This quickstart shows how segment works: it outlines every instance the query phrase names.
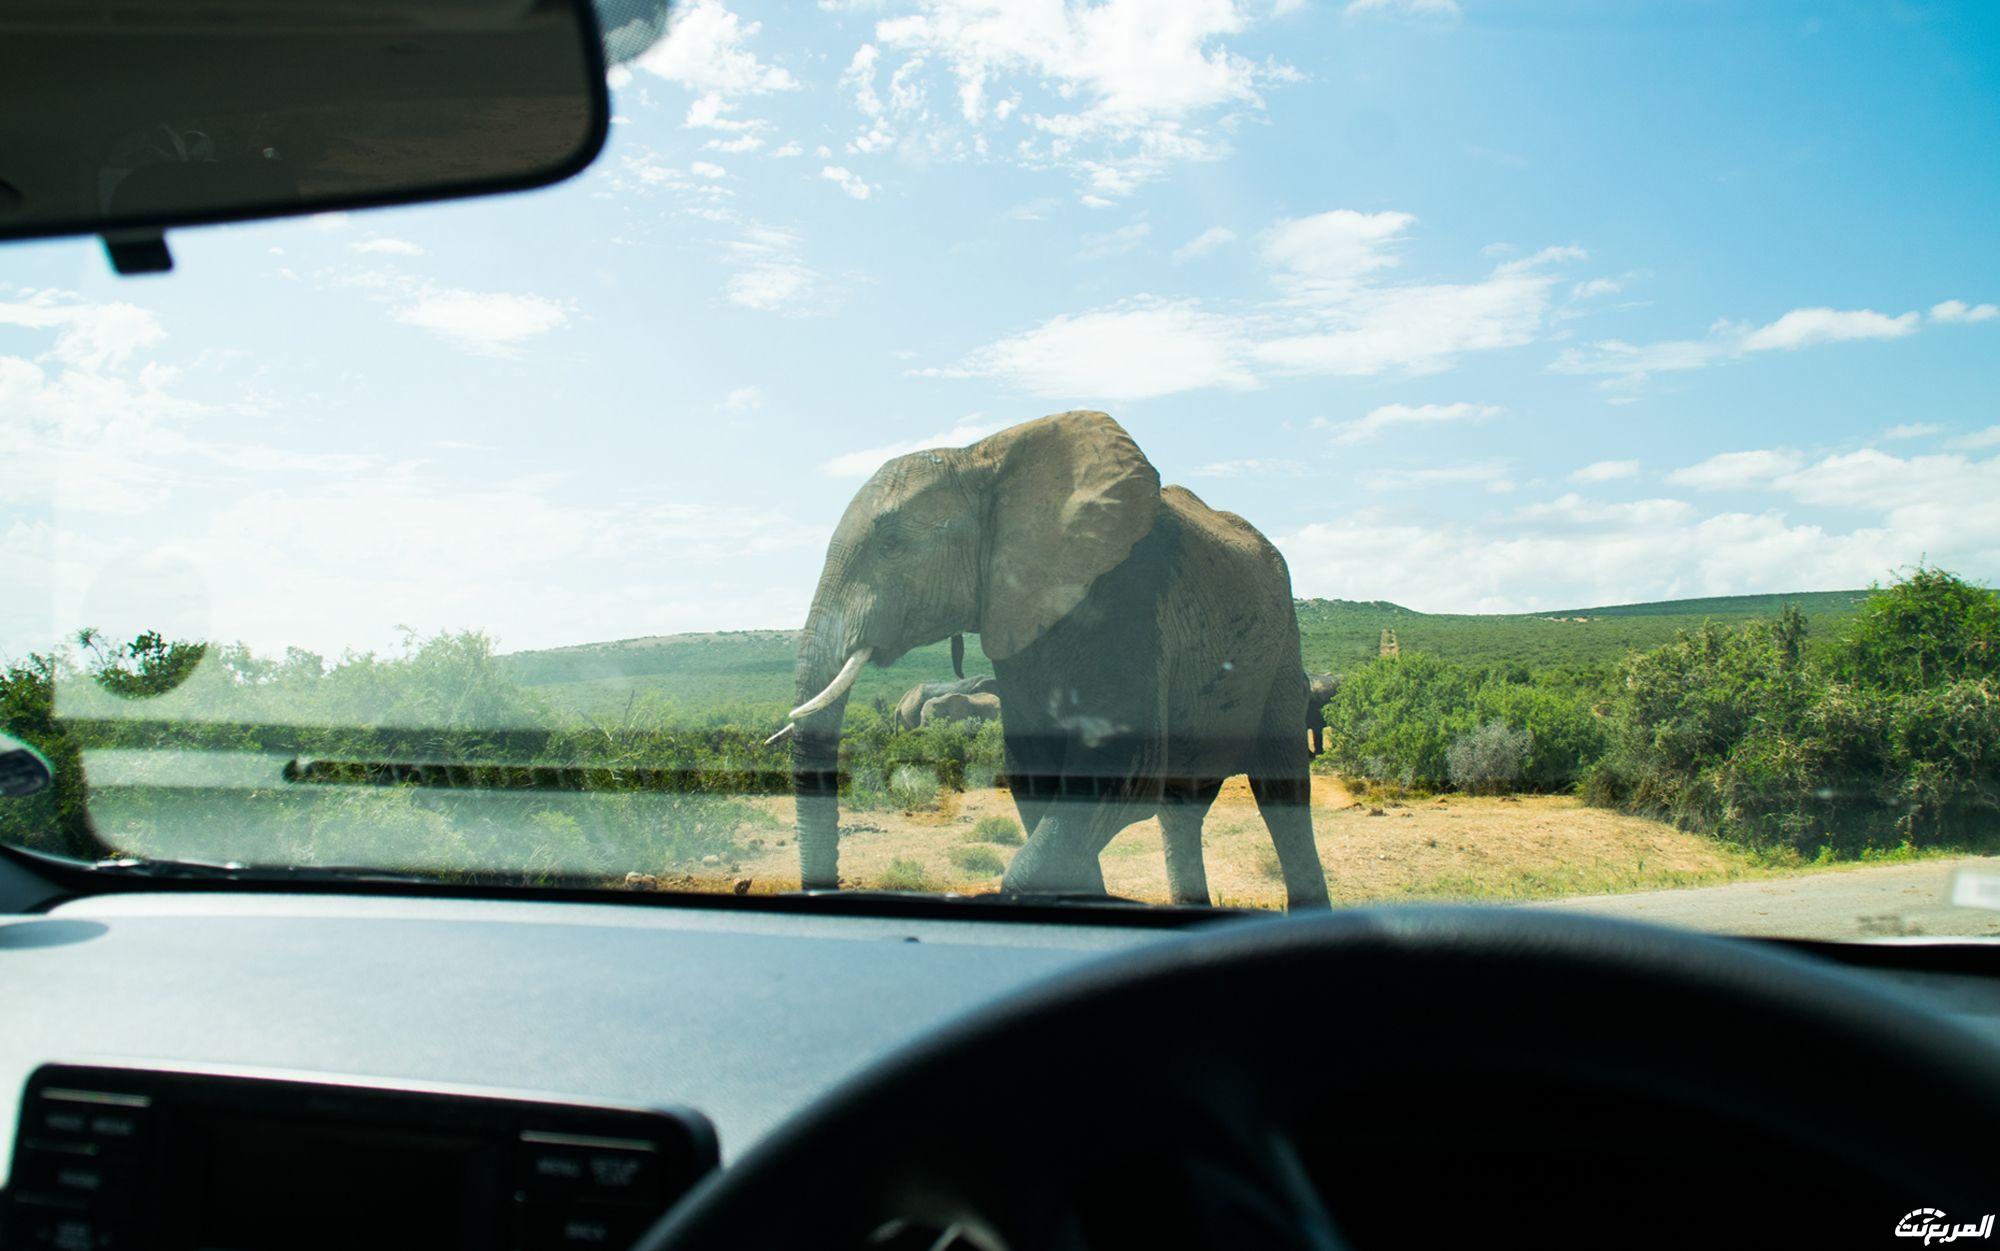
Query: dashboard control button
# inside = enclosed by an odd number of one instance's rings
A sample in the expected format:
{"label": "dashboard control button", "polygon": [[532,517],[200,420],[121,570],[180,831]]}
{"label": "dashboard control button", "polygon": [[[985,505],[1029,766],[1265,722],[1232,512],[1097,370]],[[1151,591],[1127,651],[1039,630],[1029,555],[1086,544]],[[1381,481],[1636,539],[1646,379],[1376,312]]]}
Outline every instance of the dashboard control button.
{"label": "dashboard control button", "polygon": [[529,1212],[526,1244],[530,1251],[584,1251],[589,1248],[604,1251],[621,1251],[631,1245],[649,1222],[647,1214],[626,1209],[591,1207],[579,1207]]}

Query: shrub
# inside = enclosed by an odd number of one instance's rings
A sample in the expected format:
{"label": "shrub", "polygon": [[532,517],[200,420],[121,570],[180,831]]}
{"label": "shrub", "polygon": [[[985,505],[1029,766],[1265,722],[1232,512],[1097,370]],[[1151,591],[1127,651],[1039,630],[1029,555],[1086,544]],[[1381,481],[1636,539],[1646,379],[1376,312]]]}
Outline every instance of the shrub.
{"label": "shrub", "polygon": [[1452,754],[1459,743],[1483,742],[1480,728],[1501,721],[1521,732],[1525,746],[1519,764],[1505,778],[1489,770],[1479,773],[1478,787],[1549,791],[1571,789],[1604,751],[1605,734],[1588,702],[1592,686],[1569,675],[1540,675],[1518,665],[1478,670],[1414,652],[1395,659],[1380,659],[1351,672],[1325,710],[1327,755],[1343,774],[1394,787],[1434,791],[1463,784],[1454,775]]}
{"label": "shrub", "polygon": [[877,889],[892,891],[935,893],[942,888],[934,881],[919,861],[909,858],[898,857],[893,859],[874,884]]}
{"label": "shrub", "polygon": [[1000,875],[1005,869],[1005,862],[998,853],[989,846],[974,844],[950,848],[948,856],[960,870],[984,876]]}
{"label": "shrub", "polygon": [[1680,824],[1763,847],[1863,852],[1888,846],[1991,843],[2000,811],[2000,614],[1993,594],[1939,570],[1922,569],[1871,599],[1829,648],[1808,650],[1796,620],[1687,631],[1674,642],[1627,658],[1611,705],[1611,748],[1583,788],[1588,799],[1669,817]]}
{"label": "shrub", "polygon": [[1008,817],[995,815],[980,819],[967,834],[967,841],[1010,846],[1020,846],[1026,840],[1018,822]]}
{"label": "shrub", "polygon": [[1455,739],[1447,753],[1449,779],[1455,787],[1477,794],[1498,794],[1509,790],[1523,775],[1534,741],[1532,733],[1496,719],[1475,727]]}
{"label": "shrub", "polygon": [[889,798],[896,807],[905,812],[934,809],[939,801],[941,788],[935,771],[925,767],[905,764],[897,766],[889,777],[886,790]]}

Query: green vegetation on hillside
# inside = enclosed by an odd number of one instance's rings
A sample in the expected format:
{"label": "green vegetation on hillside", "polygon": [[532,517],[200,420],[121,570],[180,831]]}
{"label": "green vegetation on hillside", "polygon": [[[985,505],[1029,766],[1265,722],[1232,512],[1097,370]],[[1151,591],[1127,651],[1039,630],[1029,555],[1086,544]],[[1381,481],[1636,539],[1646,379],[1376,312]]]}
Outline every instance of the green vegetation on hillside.
{"label": "green vegetation on hillside", "polygon": [[1340,672],[1377,655],[1383,629],[1394,630],[1403,652],[1424,652],[1454,663],[1476,665],[1517,664],[1542,669],[1615,663],[1629,651],[1660,645],[1705,622],[1732,623],[1776,616],[1784,604],[1794,604],[1821,630],[1854,613],[1868,597],[1866,590],[1684,600],[1534,614],[1425,614],[1383,602],[1305,600],[1297,603],[1305,665],[1312,672]]}
{"label": "green vegetation on hillside", "polygon": [[[435,875],[497,874],[544,881],[729,867],[749,829],[787,835],[744,796],[787,789],[788,747],[764,743],[792,700],[793,633],[778,631],[673,636],[500,656],[478,632],[409,639],[399,654],[257,656],[242,646],[172,640],[151,633],[117,646],[86,630],[74,649],[30,657],[0,672],[0,726],[44,750],[59,772],[51,793],[0,807],[0,840],[81,856],[113,852],[272,864],[359,864]],[[1920,570],[1887,591],[1689,601],[1535,616],[1428,616],[1390,605],[1308,600],[1299,607],[1307,664],[1347,678],[1327,711],[1327,766],[1365,782],[1424,790],[1565,791],[1757,847],[1840,856],[1911,847],[1984,845],[2000,802],[2000,612],[1993,593],[1936,570]],[[841,754],[847,811],[934,808],[945,791],[991,786],[1003,767],[999,724],[900,728],[893,704],[907,686],[951,672],[942,643],[864,674],[849,707]],[[1401,656],[1378,657],[1382,630],[1395,630]]]}
{"label": "green vegetation on hillside", "polygon": [[[1926,847],[1988,848],[2000,827],[2000,596],[1937,569],[1919,569],[1843,613],[1822,611],[1817,621],[1787,601],[1766,616],[1677,626],[1665,641],[1630,651],[1614,666],[1565,663],[1538,669],[1516,660],[1480,665],[1409,650],[1395,658],[1373,658],[1354,668],[1326,711],[1328,764],[1358,779],[1424,790],[1580,790],[1589,801],[1661,818],[1755,848],[1836,858]],[[1677,621],[1687,614],[1671,612],[1630,621]],[[1747,612],[1767,602],[1739,601]]]}

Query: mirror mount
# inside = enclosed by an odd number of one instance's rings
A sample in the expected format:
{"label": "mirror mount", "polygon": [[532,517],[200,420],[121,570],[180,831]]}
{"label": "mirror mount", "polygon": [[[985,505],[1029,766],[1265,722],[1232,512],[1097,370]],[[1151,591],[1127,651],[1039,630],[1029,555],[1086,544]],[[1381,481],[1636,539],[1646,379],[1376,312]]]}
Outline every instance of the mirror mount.
{"label": "mirror mount", "polygon": [[104,234],[102,240],[112,268],[119,276],[129,276],[171,272],[173,262],[163,231],[151,231],[111,231]]}

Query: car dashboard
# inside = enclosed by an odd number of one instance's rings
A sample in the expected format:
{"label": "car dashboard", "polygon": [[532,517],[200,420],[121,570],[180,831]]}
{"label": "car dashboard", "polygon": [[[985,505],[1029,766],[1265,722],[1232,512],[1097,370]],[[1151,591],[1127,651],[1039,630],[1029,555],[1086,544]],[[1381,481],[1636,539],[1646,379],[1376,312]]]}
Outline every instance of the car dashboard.
{"label": "car dashboard", "polygon": [[[1147,924],[1038,922],[682,908],[654,904],[221,891],[91,895],[0,921],[0,1123],[11,1128],[44,1106],[22,1094],[45,1065],[79,1065],[391,1093],[461,1092],[466,1100],[597,1109],[611,1116],[678,1115],[701,1166],[735,1159],[826,1091],[892,1052],[1009,993],[1112,953],[1155,943],[1197,940],[1202,929],[1243,923],[1227,916],[1179,930]],[[1981,969],[1992,949],[1873,943],[1828,950],[1864,972],[1959,1018],[2000,1044],[2000,983]],[[519,1247],[616,1245],[578,1225],[503,1239]],[[968,1103],[1003,1084],[1005,1074],[966,1074]],[[0,1158],[16,1199],[33,1173],[21,1159]],[[582,1133],[586,1143],[643,1137]]]}

